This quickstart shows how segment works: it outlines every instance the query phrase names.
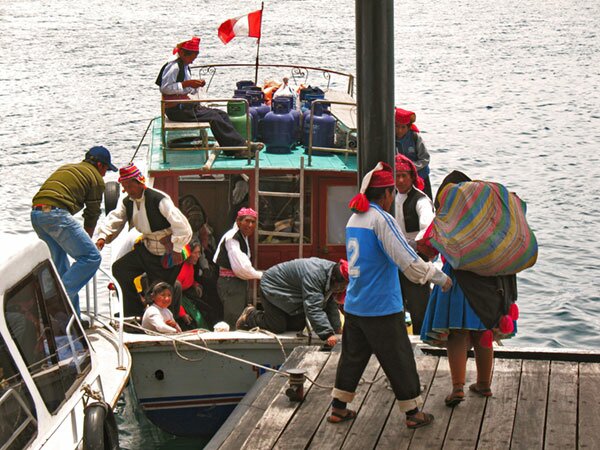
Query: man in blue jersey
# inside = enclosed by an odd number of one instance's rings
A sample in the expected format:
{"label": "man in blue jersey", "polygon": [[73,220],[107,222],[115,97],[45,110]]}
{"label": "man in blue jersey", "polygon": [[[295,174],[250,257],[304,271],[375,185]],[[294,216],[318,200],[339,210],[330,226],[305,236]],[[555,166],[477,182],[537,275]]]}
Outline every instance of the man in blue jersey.
{"label": "man in blue jersey", "polygon": [[406,416],[405,422],[408,428],[417,428],[430,424],[433,420],[433,415],[421,411],[420,383],[412,349],[404,322],[403,303],[397,272],[398,267],[410,281],[422,284],[432,282],[440,286],[446,292],[452,285],[451,279],[430,263],[422,260],[406,241],[397,222],[388,212],[395,199],[395,181],[392,167],[381,162],[363,178],[360,193],[349,203],[354,212],[346,227],[346,244],[349,266],[349,282],[345,302],[345,321],[342,338],[342,351],[337,370],[331,413],[327,420],[333,424],[356,418],[356,412],[346,408],[347,403],[353,400],[357,386],[371,355],[375,354],[389,380],[401,410]]}

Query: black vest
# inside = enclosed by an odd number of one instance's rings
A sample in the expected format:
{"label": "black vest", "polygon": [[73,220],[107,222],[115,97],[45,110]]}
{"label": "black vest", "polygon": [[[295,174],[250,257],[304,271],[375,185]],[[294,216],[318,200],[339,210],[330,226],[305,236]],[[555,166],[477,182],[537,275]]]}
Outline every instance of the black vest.
{"label": "black vest", "polygon": [[[179,71],[176,80],[178,82],[182,82],[184,81],[185,71],[184,64],[182,60],[181,59],[177,59],[177,63],[179,67]],[[166,62],[161,68],[155,83],[157,85],[160,87],[162,84],[163,72],[166,67],[171,61]]]}
{"label": "black vest", "polygon": [[[159,204],[162,199],[165,198],[165,194],[159,192],[150,188],[146,188],[144,192],[144,203],[148,219],[152,232],[163,230],[171,227],[171,225],[168,221],[162,214],[159,209]],[[131,223],[133,212],[133,200],[128,197],[126,197],[123,202],[125,206],[127,219],[131,227]]]}
{"label": "black vest", "polygon": [[[219,254],[216,262],[218,266],[227,269],[232,270],[232,268],[227,251],[225,244],[225,240],[223,240],[219,250]],[[239,242],[241,251],[248,255],[248,247],[244,238],[240,230],[239,230],[234,234],[233,239],[235,239]]]}
{"label": "black vest", "polygon": [[406,232],[418,232],[420,229],[419,219],[416,208],[416,205],[419,199],[426,195],[415,189],[413,187],[408,193],[406,198],[402,206],[403,210],[404,221]]}

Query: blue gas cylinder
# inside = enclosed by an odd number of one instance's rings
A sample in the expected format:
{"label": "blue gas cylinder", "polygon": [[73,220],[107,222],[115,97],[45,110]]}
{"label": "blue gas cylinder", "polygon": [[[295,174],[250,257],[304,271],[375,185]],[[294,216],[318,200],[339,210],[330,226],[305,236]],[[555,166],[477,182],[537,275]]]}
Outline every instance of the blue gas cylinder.
{"label": "blue gas cylinder", "polygon": [[295,141],[294,130],[294,119],[290,112],[289,100],[283,98],[275,98],[272,103],[274,110],[266,114],[260,125],[262,140],[265,144],[267,153],[284,154],[291,153],[291,148]]}
{"label": "blue gas cylinder", "polygon": [[316,99],[325,99],[325,94],[323,90],[317,87],[307,86],[309,87],[301,89],[300,94],[301,109],[303,113],[304,112],[310,109],[312,101]]}
{"label": "blue gas cylinder", "polygon": [[290,110],[290,114],[294,117],[294,131],[295,141],[299,141],[301,137],[300,129],[301,119],[302,114],[299,110],[295,109],[295,98],[292,96],[278,96],[277,99],[286,99],[289,103]]}
{"label": "blue gas cylinder", "polygon": [[253,86],[255,85],[254,81],[250,80],[241,80],[236,82],[236,88],[239,89],[243,89],[247,90],[249,88],[247,87]]}
{"label": "blue gas cylinder", "polygon": [[264,104],[264,94],[260,88],[257,90],[253,87],[246,91],[246,98],[250,105],[250,115],[254,118],[252,123],[253,131],[253,140],[262,140],[260,123],[267,113],[271,111],[270,106]]}
{"label": "blue gas cylinder", "polygon": [[[312,131],[312,147],[334,147],[334,140],[336,120],[325,108],[324,104],[320,103],[314,104],[314,114],[312,117],[313,124]],[[304,116],[303,131],[303,144],[308,148],[309,143],[311,115],[310,112]],[[330,155],[330,152],[318,151],[312,151],[312,154],[316,156]]]}

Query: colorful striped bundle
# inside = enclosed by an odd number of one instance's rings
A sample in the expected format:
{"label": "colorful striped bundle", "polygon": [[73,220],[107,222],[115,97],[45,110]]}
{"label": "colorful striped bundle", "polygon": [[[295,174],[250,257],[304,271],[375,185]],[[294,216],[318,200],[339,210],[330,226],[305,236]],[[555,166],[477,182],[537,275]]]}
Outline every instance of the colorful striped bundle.
{"label": "colorful striped bundle", "polygon": [[432,230],[431,243],[449,262],[454,269],[467,270],[485,276],[514,274],[534,265],[537,259],[538,249],[536,238],[526,221],[526,204],[515,194],[510,192],[500,184],[491,182],[473,181],[447,185],[439,194],[439,207],[434,220]]}

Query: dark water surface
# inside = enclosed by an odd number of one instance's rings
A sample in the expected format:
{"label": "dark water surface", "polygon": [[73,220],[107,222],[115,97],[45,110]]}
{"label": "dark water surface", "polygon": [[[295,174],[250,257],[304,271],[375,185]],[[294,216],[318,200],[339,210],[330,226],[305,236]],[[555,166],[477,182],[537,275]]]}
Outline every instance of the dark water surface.
{"label": "dark water surface", "polygon": [[[434,3],[418,0],[395,3],[396,103],[417,112],[417,122],[430,153],[434,190],[448,171],[458,168],[476,179],[489,179],[503,183],[528,203],[528,219],[536,233],[540,247],[538,264],[519,275],[520,335],[505,345],[589,348],[600,348],[599,267],[600,246],[597,232],[600,221],[600,36],[600,3],[596,0],[477,0],[441,0]],[[195,33],[202,37],[199,62],[254,62],[255,40],[237,38],[225,47],[217,38],[216,29],[223,20],[260,8],[260,2],[203,1],[168,4],[146,0],[73,2],[64,0],[46,1],[0,1],[0,115],[2,122],[0,129],[0,221],[3,233],[30,233],[29,211],[31,198],[45,178],[62,163],[80,160],[88,147],[101,143],[110,149],[118,166],[128,162],[149,120],[159,113],[159,95],[153,81],[175,43]],[[266,1],[261,52],[262,62],[304,64],[355,72],[354,2],[346,0]],[[201,445],[130,427],[125,430],[127,448],[195,448]]]}

